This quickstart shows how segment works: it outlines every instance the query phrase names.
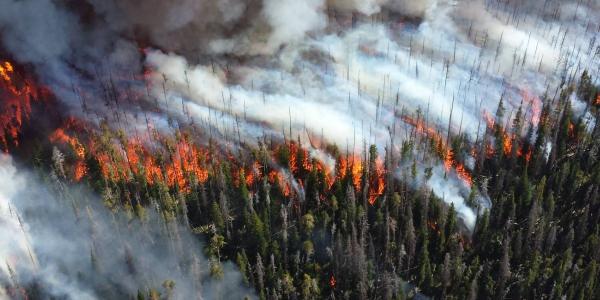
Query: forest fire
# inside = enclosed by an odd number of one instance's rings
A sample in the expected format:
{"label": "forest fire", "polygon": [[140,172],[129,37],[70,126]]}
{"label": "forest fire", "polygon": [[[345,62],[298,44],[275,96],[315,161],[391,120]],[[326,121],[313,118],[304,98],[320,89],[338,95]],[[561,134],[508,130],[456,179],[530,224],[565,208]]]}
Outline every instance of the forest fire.
{"label": "forest fire", "polygon": [[341,156],[337,159],[335,168],[336,170],[336,179],[339,180],[345,178],[348,171],[348,161],[346,156],[340,155]]}
{"label": "forest fire", "polygon": [[439,134],[438,131],[431,127],[428,127],[422,119],[416,119],[416,120],[406,115],[402,115],[402,120],[406,123],[412,126],[416,129],[417,133],[425,135],[435,140],[435,141],[442,140],[442,138]]}
{"label": "forest fire", "polygon": [[257,180],[257,179],[262,177],[262,170],[263,168],[261,164],[257,161],[255,161],[252,165],[250,169],[245,174],[246,185],[248,186],[252,186]]}
{"label": "forest fire", "polygon": [[[74,180],[79,181],[89,172],[83,161],[87,158],[92,158],[98,163],[100,172],[103,178],[113,181],[130,181],[141,175],[147,183],[152,185],[162,182],[171,188],[178,188],[185,192],[189,192],[191,182],[205,183],[208,178],[208,170],[200,164],[206,160],[206,152],[189,142],[187,138],[183,137],[174,145],[173,150],[166,154],[160,154],[160,156],[170,158],[168,164],[159,164],[156,158],[159,153],[151,151],[139,138],[130,138],[118,143],[96,136],[92,133],[86,133],[81,130],[84,126],[77,120],[70,118],[63,127],[57,129],[49,136],[49,140],[53,143],[69,144],[75,155],[76,159],[74,166]],[[86,146],[76,137],[67,131],[83,134],[88,142]],[[165,149],[170,147],[165,143]]]}
{"label": "forest fire", "polygon": [[84,162],[79,160],[75,163],[74,172],[74,180],[78,182],[87,174],[87,168]]}
{"label": "forest fire", "polygon": [[537,127],[540,121],[542,110],[542,101],[536,96],[527,89],[521,89],[521,95],[523,100],[529,107],[531,111],[530,119],[532,126]]}
{"label": "forest fire", "polygon": [[356,156],[352,156],[352,160],[350,163],[350,168],[352,179],[355,189],[359,190],[361,185],[362,179],[361,174],[363,169],[362,162],[360,158]]}
{"label": "forest fire", "polygon": [[472,186],[473,181],[471,176],[467,170],[465,168],[463,164],[457,163],[455,170],[456,171],[459,178],[468,186]]}
{"label": "forest fire", "polygon": [[291,140],[287,145],[289,153],[289,164],[290,170],[294,175],[298,175],[303,172],[311,170],[312,168],[308,151],[300,144]]}
{"label": "forest fire", "polygon": [[438,236],[441,235],[441,231],[439,226],[437,222],[429,220],[428,222],[427,220],[427,224],[430,230],[436,233]]}
{"label": "forest fire", "polygon": [[0,105],[0,142],[4,151],[8,153],[9,142],[18,147],[18,138],[24,121],[30,118],[31,110],[31,103],[38,100],[38,91],[32,81],[19,77],[18,79],[13,65],[7,61],[2,61],[0,64],[0,95],[2,98]]}
{"label": "forest fire", "polygon": [[[85,126],[75,119],[69,118],[63,127],[57,129],[49,136],[49,140],[53,143],[69,145],[73,151],[75,159],[72,165],[73,180],[77,182],[89,174],[89,170],[84,161],[90,158],[97,161],[100,173],[104,179],[115,182],[124,181],[136,181],[142,178],[149,185],[163,184],[172,189],[176,189],[186,194],[191,192],[191,187],[197,184],[205,184],[209,178],[209,151],[194,144],[191,139],[184,134],[177,134],[178,138],[174,143],[166,136],[158,135],[151,150],[147,143],[136,137],[121,139],[114,138],[104,139],[92,132],[86,132],[82,130]],[[318,160],[311,161],[307,150],[299,147],[296,143],[291,143],[286,146],[290,150],[290,170],[294,176],[301,176],[301,173],[314,169],[323,174],[326,185],[330,188],[334,183],[327,166]],[[245,169],[241,166],[236,170],[237,174],[243,174],[246,185],[250,188],[263,177],[264,166],[259,161],[253,161],[250,168]],[[291,186],[284,172],[271,169],[266,177],[271,184],[277,184],[280,188],[283,195],[287,197],[291,195]],[[356,177],[360,184],[361,167],[355,168]],[[238,164],[233,156],[221,157],[230,161],[234,165]],[[87,143],[82,143],[76,134],[82,134]],[[233,178],[239,187],[239,175]],[[372,190],[373,197],[380,194],[377,190]],[[212,160],[212,164],[220,164],[218,160]],[[360,159],[353,165],[360,166]],[[382,189],[383,184],[373,186]]]}
{"label": "forest fire", "polygon": [[494,119],[491,115],[490,113],[485,110],[484,110],[482,114],[486,122],[487,126],[489,129],[493,129],[495,124],[495,120]]}
{"label": "forest fire", "polygon": [[335,278],[334,275],[331,275],[329,282],[329,284],[331,288],[335,288],[336,284],[337,283]]}
{"label": "forest fire", "polygon": [[368,201],[370,205],[374,205],[376,201],[377,197],[383,194],[385,187],[384,175],[385,173],[384,165],[383,161],[378,157],[375,161],[375,167],[372,171],[369,183],[369,196]]}
{"label": "forest fire", "polygon": [[64,129],[58,128],[51,134],[49,138],[51,142],[56,143],[65,143],[70,145],[77,156],[77,157],[81,159],[85,158],[85,150],[84,146],[80,143],[78,139],[72,137],[65,133]]}
{"label": "forest fire", "polygon": [[451,149],[447,149],[445,154],[444,161],[444,167],[447,173],[448,172],[450,171],[453,164],[454,158],[453,152]]}
{"label": "forest fire", "polygon": [[363,167],[361,158],[357,155],[353,154],[346,155],[342,155],[337,159],[336,164],[336,180],[342,180],[346,178],[346,176],[350,176],[351,182],[356,190],[360,190],[362,181],[362,175]]}
{"label": "forest fire", "polygon": [[86,151],[83,145],[75,138],[68,135],[62,128],[59,128],[53,132],[49,138],[51,142],[56,143],[62,143],[70,145],[74,153],[75,153],[76,161],[74,164],[73,173],[73,179],[78,182],[87,174],[88,170],[86,165],[84,161],[85,157]]}
{"label": "forest fire", "polygon": [[532,153],[532,149],[530,148],[525,154],[522,147],[519,147],[517,151],[517,157],[522,157],[524,158],[526,163],[527,163],[530,161]]}
{"label": "forest fire", "polygon": [[407,116],[403,116],[403,120],[408,124],[416,128],[417,133],[423,134],[427,137],[431,139],[434,144],[441,148],[442,152],[443,165],[446,172],[451,172],[449,171],[454,170],[459,178],[469,187],[472,185],[472,177],[466,169],[464,165],[455,159],[455,155],[453,151],[444,141],[442,136],[434,129],[426,126],[422,120],[415,120]]}
{"label": "forest fire", "polygon": [[[56,129],[49,137],[51,143],[69,145],[73,155],[71,170],[73,180],[79,182],[91,172],[85,161],[91,159],[97,162],[99,172],[105,180],[116,182],[122,181],[133,182],[143,179],[149,185],[163,184],[169,188],[187,194],[191,192],[194,185],[207,183],[209,176],[209,154],[208,150],[198,146],[185,134],[180,133],[176,134],[176,141],[172,141],[168,136],[159,135],[155,137],[151,147],[139,137],[126,137],[104,133],[104,137],[86,129],[86,126],[76,119],[69,118],[62,127]],[[348,176],[351,183],[357,191],[361,191],[363,182],[363,160],[357,155],[340,156],[336,162],[336,177],[332,176],[332,172],[326,164],[315,158],[310,158],[309,152],[298,143],[291,142],[279,146],[272,154],[274,158],[281,155],[281,151],[288,150],[290,174],[302,187],[305,183],[302,178],[312,172],[316,172],[319,182],[326,189],[322,192],[329,192],[335,181],[344,179]],[[239,187],[241,177],[245,181],[246,187],[254,189],[265,173],[269,183],[278,185],[284,197],[291,196],[291,186],[288,177],[283,171],[267,168],[257,160],[250,162],[250,167],[246,168],[232,156],[221,157],[229,161],[234,167],[233,183]],[[382,195],[385,189],[385,168],[382,158],[376,158],[369,173],[367,196],[369,204],[374,205],[377,198]],[[218,165],[221,159],[213,159],[210,163]],[[321,194],[321,200],[327,199]]]}
{"label": "forest fire", "polygon": [[502,135],[502,139],[503,150],[505,155],[509,155],[512,153],[512,149],[513,141],[514,136],[512,136],[505,132],[503,132]]}
{"label": "forest fire", "polygon": [[[523,157],[526,163],[530,161],[532,150],[530,147],[525,154],[519,136],[515,133],[511,133],[501,126],[497,126],[494,119],[487,111],[483,111],[483,116],[487,124],[487,128],[491,131],[495,131],[497,135],[501,138],[502,153],[507,156]],[[538,123],[543,118],[541,115],[541,111],[535,112],[539,108],[539,104],[534,104],[540,101],[537,97],[533,97],[533,100],[530,100],[534,108],[534,117],[535,115]],[[487,158],[491,158],[497,153],[493,146],[486,142],[485,149]],[[513,150],[516,146],[516,153],[513,154]]]}
{"label": "forest fire", "polygon": [[600,121],[599,7],[592,1],[559,0],[541,1],[332,0],[92,1],[12,0],[2,4],[0,20],[0,235],[0,274],[0,297],[54,299],[429,299],[561,298],[600,299],[597,215]]}
{"label": "forest fire", "polygon": [[572,138],[574,138],[575,134],[575,125],[571,122],[569,122],[568,127],[568,136]]}
{"label": "forest fire", "polygon": [[0,76],[5,82],[9,82],[13,79],[11,79],[11,74],[13,73],[14,69],[11,63],[6,61],[5,61],[0,64]]}
{"label": "forest fire", "polygon": [[472,185],[472,178],[468,171],[465,169],[464,165],[454,159],[454,154],[451,149],[447,149],[446,154],[444,160],[444,168],[446,172],[449,172],[454,166],[454,170],[459,178],[469,187]]}
{"label": "forest fire", "polygon": [[320,161],[318,160],[314,160],[313,164],[317,171],[323,174],[325,182],[328,188],[331,188],[334,182],[335,178],[334,179],[331,173],[333,173],[332,172],[329,167],[324,164]]}
{"label": "forest fire", "polygon": [[280,188],[284,196],[287,197],[291,195],[291,188],[283,173],[279,171],[275,170],[271,170],[268,175],[268,181],[272,184],[277,184]]}

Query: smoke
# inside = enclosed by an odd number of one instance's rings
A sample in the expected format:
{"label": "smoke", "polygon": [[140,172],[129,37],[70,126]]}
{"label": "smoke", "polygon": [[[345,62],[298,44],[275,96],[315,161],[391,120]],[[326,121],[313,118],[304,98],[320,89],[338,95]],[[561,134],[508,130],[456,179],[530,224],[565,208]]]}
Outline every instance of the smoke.
{"label": "smoke", "polygon": [[[458,217],[469,231],[473,233],[478,215],[487,209],[491,209],[491,201],[486,191],[471,190],[471,186],[454,174],[446,170],[443,166],[437,165],[431,165],[426,162],[413,162],[407,161],[394,173],[395,177],[406,182],[412,182],[415,189],[422,189],[432,193],[443,202],[449,205],[453,205]],[[468,203],[468,198],[471,198],[472,203]]]}
{"label": "smoke", "polygon": [[[70,109],[72,113],[97,123],[101,119],[129,131],[146,125],[138,117],[142,111],[151,123],[164,130],[181,125],[201,126],[225,144],[251,142],[264,135],[308,139],[318,137],[354,152],[360,152],[363,144],[376,144],[380,150],[395,143],[391,150],[398,151],[397,142],[406,138],[406,125],[398,115],[419,111],[426,116],[427,123],[444,136],[447,131],[464,134],[473,142],[485,132],[484,114],[494,112],[501,97],[507,110],[503,123],[508,124],[521,104],[530,126],[537,126],[544,93],[551,87],[573,82],[586,67],[596,82],[600,68],[598,37],[600,10],[597,1],[495,1],[321,0],[283,1],[270,0],[166,1],[82,1],[76,4],[44,0],[3,1],[0,22],[2,45],[20,62],[33,64],[40,76]],[[437,195],[458,195],[449,184],[430,182]],[[334,15],[355,13],[350,24]],[[123,93],[107,96],[106,90],[114,86]],[[152,70],[147,77],[139,76],[144,67]],[[557,96],[555,91],[549,91],[549,100]]]}
{"label": "smoke", "polygon": [[[425,185],[430,188],[435,195],[446,203],[454,205],[459,218],[463,221],[466,227],[472,232],[475,226],[478,211],[470,207],[465,203],[465,199],[469,196],[469,187],[465,186],[463,182],[452,176],[448,176],[440,165],[432,169],[432,174],[430,178],[426,180]],[[491,208],[491,201],[485,196],[481,195],[477,195],[475,200],[478,206],[479,211],[483,211]]]}
{"label": "smoke", "polygon": [[329,5],[334,8],[338,10],[348,12],[357,11],[361,13],[367,15],[371,15],[380,12],[381,8],[381,4],[385,2],[385,0],[369,0],[365,1],[355,0],[329,0]]}
{"label": "smoke", "polygon": [[356,11],[368,16],[378,13],[385,9],[403,15],[413,17],[422,17],[427,9],[431,6],[433,1],[427,0],[416,1],[406,0],[368,0],[364,1],[358,0],[329,0],[329,5],[338,10],[348,12]]}
{"label": "smoke", "polygon": [[[504,98],[509,119],[521,104],[531,124],[537,124],[542,103],[539,97],[547,88],[579,73],[587,61],[595,66],[594,51],[583,52],[583,44],[595,45],[593,34],[566,35],[580,26],[577,22],[561,24],[557,32],[554,23],[547,22],[535,13],[511,16],[502,8],[487,7],[479,1],[452,3],[440,1],[427,6],[423,22],[416,27],[407,26],[398,32],[383,24],[364,24],[351,28],[342,28],[341,32],[310,35],[300,40],[304,34],[322,27],[317,12],[305,23],[319,26],[298,27],[297,34],[284,34],[295,41],[295,45],[282,48],[275,54],[263,59],[251,59],[244,63],[227,63],[223,66],[201,64],[197,66],[184,56],[176,53],[151,52],[145,63],[155,70],[155,98],[164,99],[162,82],[165,77],[169,102],[188,103],[197,116],[216,128],[222,120],[210,117],[210,111],[214,110],[236,122],[251,123],[241,127],[253,133],[254,124],[248,120],[270,125],[267,130],[279,131],[289,125],[301,136],[306,131],[315,135],[323,134],[328,140],[342,145],[357,140],[384,145],[390,141],[389,131],[397,122],[393,110],[404,108],[414,112],[418,108],[427,113],[430,120],[445,130],[449,122],[451,131],[465,133],[473,140],[483,133],[483,114],[495,111],[500,98]],[[574,39],[570,45],[579,45],[578,52],[560,46],[559,39]],[[287,11],[282,8],[267,6],[270,15],[287,16]],[[334,2],[329,5],[358,9],[349,2]],[[315,6],[304,5],[302,9],[293,9],[303,15]],[[203,76],[190,77],[200,70]],[[282,26],[281,32],[287,32],[288,26]],[[293,17],[285,23],[294,24]],[[173,61],[186,61],[171,65]]]}
{"label": "smoke", "polygon": [[[164,224],[154,212],[148,212],[141,222],[122,213],[110,213],[82,188],[69,187],[60,182],[54,183],[54,187],[60,187],[57,193],[52,187],[38,180],[36,176],[17,170],[9,156],[1,155],[0,161],[0,232],[3,237],[0,243],[0,298],[10,297],[6,293],[25,287],[32,287],[45,298],[82,299],[130,298],[140,292],[147,294],[150,289],[155,289],[163,295],[172,295],[175,299],[222,298],[234,298],[253,297],[253,291],[243,286],[240,274],[231,263],[224,263],[224,276],[222,280],[213,280],[209,275],[209,261],[202,255],[202,245],[187,231],[174,224]],[[174,288],[163,284],[174,281]]]}
{"label": "smoke", "polygon": [[[299,99],[294,104],[313,100],[313,95],[305,95],[306,88],[323,86],[332,90],[326,102],[339,102],[335,110],[357,103],[359,109],[363,106],[388,106],[378,111],[367,108],[370,121],[353,116],[352,133],[378,126],[379,117],[391,108],[398,94],[401,104],[412,109],[429,107],[432,118],[444,125],[449,119],[452,99],[457,98],[452,125],[454,132],[468,127],[473,138],[484,111],[493,111],[502,95],[508,96],[509,110],[514,110],[522,101],[522,90],[540,95],[552,83],[575,76],[587,65],[595,75],[598,69],[595,20],[599,13],[595,4],[548,1],[543,4],[531,0],[514,4],[491,4],[480,1],[410,1],[396,0],[362,1],[338,0],[325,2],[321,0],[291,1],[188,1],[90,1],[68,6],[51,1],[6,1],[0,17],[3,44],[20,62],[33,63],[55,92],[77,112],[81,101],[72,91],[74,86],[83,90],[93,99],[103,98],[101,82],[112,81],[132,89],[130,81],[120,82],[115,74],[129,78],[141,70],[140,57],[136,43],[161,49],[165,53],[184,57],[190,66],[198,64],[213,71],[229,73],[220,79],[226,88],[247,84],[244,89],[269,96],[269,90]],[[406,16],[419,16],[423,21],[416,24],[408,22],[392,28],[384,21],[348,28],[327,18],[327,12],[336,11],[357,11],[366,15],[389,11]],[[105,107],[92,100],[86,104],[106,116]],[[274,87],[282,83],[295,86],[293,91]],[[384,133],[393,121],[388,120],[379,131]],[[336,140],[343,142],[350,136],[347,132]],[[556,11],[559,15],[553,19],[548,15]],[[273,78],[252,78],[267,74]],[[220,54],[238,56],[234,60]],[[281,119],[272,120],[279,128]],[[139,93],[143,94],[143,87],[137,86]]]}

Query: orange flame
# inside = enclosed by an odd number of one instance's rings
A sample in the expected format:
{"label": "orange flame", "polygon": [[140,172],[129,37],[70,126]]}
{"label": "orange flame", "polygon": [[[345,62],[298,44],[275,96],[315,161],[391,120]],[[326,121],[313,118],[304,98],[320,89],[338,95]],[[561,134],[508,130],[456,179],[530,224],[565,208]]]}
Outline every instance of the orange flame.
{"label": "orange flame", "polygon": [[298,175],[302,172],[312,169],[312,165],[309,158],[309,154],[307,150],[303,148],[296,142],[290,141],[288,145],[289,153],[289,164],[290,170],[293,175]]}
{"label": "orange flame", "polygon": [[268,179],[271,184],[273,184],[277,183],[279,186],[284,196],[288,197],[291,193],[291,189],[289,184],[282,173],[275,170],[271,170],[268,175]]}
{"label": "orange flame", "polygon": [[[472,177],[466,169],[464,165],[456,160],[453,150],[445,143],[443,138],[435,129],[426,126],[422,120],[415,120],[407,116],[403,116],[403,120],[408,124],[416,128],[417,132],[425,135],[431,139],[441,152],[441,154],[443,161],[443,165],[446,172],[450,172],[453,168],[459,178],[466,184],[471,187],[472,183]],[[485,110],[484,113],[485,116]],[[489,127],[489,121],[488,124]]]}
{"label": "orange flame", "polygon": [[335,288],[337,282],[334,276],[335,275],[331,275],[329,282],[329,284],[331,288]]}
{"label": "orange flame", "polygon": [[334,179],[331,174],[331,170],[325,165],[321,162],[319,161],[315,161],[314,166],[318,171],[322,172],[325,176],[324,181],[325,179],[325,184],[326,184],[328,188],[331,188],[333,185],[334,181],[335,177]]}
{"label": "orange flame", "polygon": [[2,100],[0,104],[0,142],[3,146],[4,151],[8,152],[8,137],[12,140],[15,146],[18,146],[18,136],[24,121],[29,119],[31,112],[31,102],[38,99],[37,89],[33,85],[33,83],[26,79],[16,80],[13,65],[7,61],[0,62],[0,96]]}
{"label": "orange flame", "polygon": [[78,158],[83,159],[85,156],[85,149],[83,145],[77,139],[72,137],[65,133],[64,129],[58,128],[51,134],[49,138],[51,142],[55,143],[59,142],[67,144],[71,146]]}
{"label": "orange flame", "polygon": [[463,164],[457,163],[456,167],[455,171],[456,170],[458,176],[463,182],[469,186],[473,185],[472,184],[472,179],[471,175],[467,172]]}
{"label": "orange flame", "polygon": [[88,173],[88,169],[84,161],[86,154],[86,150],[84,146],[77,138],[72,136],[65,131],[68,130],[79,130],[83,128],[83,127],[76,119],[68,118],[63,127],[57,129],[49,136],[49,140],[53,143],[61,143],[69,145],[72,149],[75,155],[76,160],[73,166],[73,180],[78,183]]}
{"label": "orange flame", "polygon": [[251,186],[255,183],[257,178],[261,178],[262,176],[262,165],[257,161],[255,161],[249,171],[245,172],[245,177],[247,186]]}
{"label": "orange flame", "polygon": [[512,137],[508,134],[505,132],[504,131],[502,135],[503,139],[503,150],[506,155],[510,155],[512,151],[512,147],[513,141],[514,136]]}
{"label": "orange flame", "polygon": [[486,121],[486,123],[489,129],[491,129],[493,128],[495,124],[495,120],[493,116],[488,112],[485,109],[483,112],[483,116]]}
{"label": "orange flame", "polygon": [[289,152],[290,156],[289,157],[289,161],[290,169],[293,174],[296,174],[298,170],[297,157],[297,148],[295,142],[294,143],[293,141],[289,143]]}
{"label": "orange flame", "polygon": [[438,223],[434,221],[429,221],[428,219],[427,223],[428,227],[433,231],[437,233],[437,235],[440,235],[441,233],[440,227],[439,227]]}
{"label": "orange flame", "polygon": [[453,163],[453,153],[452,149],[447,149],[445,154],[444,161],[444,167],[447,173],[448,172],[452,169],[451,168]]}
{"label": "orange flame", "polygon": [[385,181],[384,176],[385,172],[384,165],[383,161],[378,157],[375,162],[375,168],[372,172],[369,184],[369,197],[368,201],[370,205],[374,205],[377,198],[378,197],[383,194],[385,187]]}
{"label": "orange flame", "polygon": [[75,165],[74,172],[74,180],[77,182],[81,181],[81,180],[87,173],[87,168],[84,162],[82,161],[77,161]]}
{"label": "orange flame", "polygon": [[163,181],[163,173],[160,167],[156,165],[156,163],[153,157],[152,156],[148,156],[145,160],[144,165],[146,173],[146,181],[151,185],[157,182],[159,182]]}
{"label": "orange flame", "polygon": [[361,159],[355,156],[352,156],[352,161],[350,166],[352,178],[352,181],[354,185],[355,189],[360,190],[362,179],[362,172],[363,168]]}
{"label": "orange flame", "polygon": [[568,133],[569,137],[573,138],[574,136],[575,131],[575,127],[573,123],[571,121],[568,125]]}
{"label": "orange flame", "polygon": [[208,178],[208,171],[200,166],[199,161],[200,153],[200,149],[191,144],[186,138],[182,138],[177,145],[173,155],[171,164],[167,166],[166,170],[167,176],[167,184],[171,187],[177,186],[185,192],[190,192],[190,182],[189,177],[185,174],[193,174],[200,183],[204,183]]}
{"label": "orange flame", "polygon": [[517,157],[524,157],[526,163],[528,163],[530,161],[532,153],[532,149],[528,149],[527,153],[524,154],[523,151],[523,147],[519,147],[517,151]]}
{"label": "orange flame", "polygon": [[5,82],[9,82],[12,80],[10,75],[14,72],[14,69],[11,63],[6,61],[1,64],[0,65],[0,76]]}
{"label": "orange flame", "polygon": [[348,161],[345,157],[341,156],[340,156],[336,163],[336,178],[339,180],[341,180],[345,178],[348,170]]}
{"label": "orange flame", "polygon": [[[78,160],[73,167],[74,178],[77,182],[87,174],[87,167],[82,163],[87,151],[98,162],[101,176],[110,181],[131,180],[136,176],[142,176],[149,185],[161,182],[166,183],[168,187],[173,188],[177,187],[183,192],[190,192],[193,183],[205,183],[208,179],[208,170],[200,163],[206,160],[207,152],[194,145],[185,137],[178,138],[177,142],[173,148],[169,148],[165,142],[166,148],[173,150],[167,153],[151,152],[139,138],[128,139],[119,144],[115,143],[97,142],[91,137],[87,149],[77,138],[66,133],[68,127],[79,126],[76,122],[70,121],[66,127],[55,130],[50,137],[50,141],[54,143],[64,143],[72,146]],[[164,164],[159,165],[155,156],[170,157]],[[96,140],[102,141],[101,137]]]}

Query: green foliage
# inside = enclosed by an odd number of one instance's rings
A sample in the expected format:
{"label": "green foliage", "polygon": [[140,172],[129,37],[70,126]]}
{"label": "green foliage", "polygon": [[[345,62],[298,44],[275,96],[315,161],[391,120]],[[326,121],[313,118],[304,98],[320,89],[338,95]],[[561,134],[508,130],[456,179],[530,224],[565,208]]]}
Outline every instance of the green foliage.
{"label": "green foliage", "polygon": [[[399,153],[385,153],[385,178],[386,188],[374,205],[367,204],[373,172],[379,153],[374,145],[364,148],[360,169],[353,170],[348,160],[345,170],[319,168],[299,142],[272,146],[274,153],[265,144],[249,153],[248,161],[209,161],[210,176],[204,184],[193,185],[188,191],[159,182],[152,185],[141,176],[126,180],[110,180],[102,177],[98,160],[88,158],[90,186],[101,193],[101,201],[113,212],[123,210],[146,223],[148,213],[159,210],[166,228],[188,216],[193,232],[205,237],[210,276],[217,280],[224,277],[222,261],[235,260],[245,284],[253,287],[261,299],[379,298],[405,299],[413,297],[416,291],[436,299],[521,299],[596,299],[600,297],[599,268],[600,250],[600,161],[597,138],[585,129],[570,106],[569,96],[574,92],[585,101],[594,102],[598,90],[585,72],[577,86],[564,86],[555,102],[545,96],[538,127],[530,125],[530,109],[525,102],[510,117],[504,105],[513,99],[502,97],[496,110],[494,126],[485,130],[484,147],[476,145],[465,135],[451,137],[450,142],[456,161],[464,164],[472,149],[493,148],[495,154],[472,155],[476,160],[474,169],[467,168],[475,183],[462,191],[466,205],[479,213],[472,233],[462,220],[463,207],[446,204],[429,190],[415,186],[415,182],[432,179],[434,169],[421,163],[421,159],[436,161],[444,154],[446,143],[436,138],[403,139]],[[166,281],[160,293],[143,288],[130,298],[145,299],[168,298],[176,286]],[[69,167],[69,157],[56,152],[47,162],[63,181]],[[103,131],[99,139],[108,149],[115,138],[126,140],[124,133],[113,133],[102,125]],[[253,158],[260,163],[260,175],[249,185],[245,179]],[[337,167],[347,157],[334,146],[328,146]],[[513,135],[512,148],[504,153],[505,138]],[[478,201],[489,196],[492,206],[488,208]],[[290,171],[292,157],[296,159],[297,171]],[[90,259],[95,268],[98,263],[92,250]],[[168,161],[167,155],[156,159],[161,162]],[[531,156],[526,159],[524,155],[530,148]],[[283,194],[286,183],[290,194]],[[402,285],[405,280],[413,285]],[[307,161],[307,167],[298,161]]]}

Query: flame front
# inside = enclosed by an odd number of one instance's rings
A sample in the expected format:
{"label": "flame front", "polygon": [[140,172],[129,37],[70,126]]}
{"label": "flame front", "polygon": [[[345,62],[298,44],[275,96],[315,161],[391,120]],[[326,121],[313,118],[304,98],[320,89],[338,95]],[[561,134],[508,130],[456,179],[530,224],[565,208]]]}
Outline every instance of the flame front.
{"label": "flame front", "polygon": [[437,147],[443,161],[443,165],[446,172],[454,170],[456,174],[464,183],[470,187],[472,184],[472,177],[463,164],[455,159],[454,151],[450,148],[447,142],[444,142],[444,138],[434,129],[425,125],[424,121],[419,119],[416,120],[407,116],[403,116],[402,118],[404,122],[414,127],[417,134],[423,135],[431,139],[433,143]]}
{"label": "flame front", "polygon": [[31,112],[31,102],[38,100],[38,90],[30,80],[18,77],[12,64],[7,61],[0,62],[0,97],[4,100],[0,104],[0,142],[5,152],[8,152],[9,140],[16,146],[18,146],[18,139],[24,120],[29,119]]}

